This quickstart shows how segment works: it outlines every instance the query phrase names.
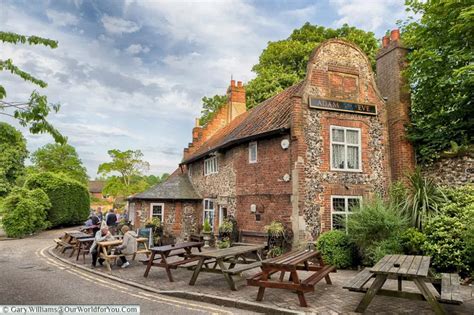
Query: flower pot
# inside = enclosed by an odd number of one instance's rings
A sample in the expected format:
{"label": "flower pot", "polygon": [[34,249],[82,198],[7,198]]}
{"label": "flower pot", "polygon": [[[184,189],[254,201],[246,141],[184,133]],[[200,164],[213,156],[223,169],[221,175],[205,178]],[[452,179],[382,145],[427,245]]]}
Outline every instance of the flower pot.
{"label": "flower pot", "polygon": [[211,233],[209,232],[207,233],[203,232],[202,235],[203,233],[204,244],[204,248],[208,248],[210,247],[209,242],[211,239]]}

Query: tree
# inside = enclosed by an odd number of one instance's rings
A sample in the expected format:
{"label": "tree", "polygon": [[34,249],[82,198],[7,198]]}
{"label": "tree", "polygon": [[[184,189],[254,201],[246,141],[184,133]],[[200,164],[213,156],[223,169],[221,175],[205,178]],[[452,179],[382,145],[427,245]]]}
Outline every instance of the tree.
{"label": "tree", "polygon": [[163,173],[160,177],[160,175],[157,176],[153,175],[145,176],[144,178],[149,186],[152,186],[163,182],[171,175],[167,173]]}
{"label": "tree", "polygon": [[87,184],[88,178],[86,168],[82,165],[82,161],[80,160],[75,148],[68,144],[47,144],[36,151],[31,155],[31,160],[35,167],[40,171],[46,172],[61,173],[67,174],[68,178],[74,179],[84,184]]}
{"label": "tree", "polygon": [[[98,170],[98,174],[106,176],[115,173],[119,173],[121,176],[112,176],[108,178],[105,186],[104,191],[109,194],[115,196],[125,196],[131,193],[142,190],[133,191],[136,189],[141,189],[148,184],[146,182],[142,177],[141,179],[142,172],[149,169],[149,163],[142,160],[143,155],[140,150],[134,150],[121,151],[116,149],[114,150],[109,150],[108,153],[112,159],[112,162],[108,162],[100,164]],[[138,187],[134,188],[136,184]]]}
{"label": "tree", "polygon": [[418,159],[422,162],[429,162],[439,157],[441,152],[449,148],[453,144],[466,145],[474,143],[474,106],[473,102],[474,80],[474,8],[471,1],[429,1],[407,0],[407,10],[422,17],[419,21],[407,20],[403,26],[403,42],[410,50],[408,57],[409,64],[406,73],[411,90],[411,119],[412,123],[409,129],[409,137],[416,147]]}
{"label": "tree", "polygon": [[[0,115],[9,116],[18,120],[19,124],[25,127],[29,127],[30,132],[34,134],[43,133],[48,133],[52,135],[56,142],[64,143],[67,139],[47,121],[48,114],[52,111],[56,112],[60,109],[60,104],[52,104],[48,103],[47,97],[33,90],[28,101],[4,101],[7,94],[5,87],[0,84]],[[26,36],[8,32],[0,32],[0,42],[15,44],[43,45],[53,49],[57,47],[58,42],[53,40],[35,36]],[[0,71],[8,71],[17,76],[42,88],[47,87],[47,83],[22,70],[14,64],[12,59],[0,60]]]}
{"label": "tree", "polygon": [[203,108],[201,112],[200,123],[201,126],[203,126],[209,122],[217,111],[224,105],[225,105],[227,98],[225,95],[215,95],[212,97],[204,97],[202,98]]}
{"label": "tree", "polygon": [[21,133],[9,124],[0,122],[0,197],[9,193],[9,192],[15,184],[16,179],[22,175],[24,171],[24,161],[28,154],[26,147],[26,141]]}

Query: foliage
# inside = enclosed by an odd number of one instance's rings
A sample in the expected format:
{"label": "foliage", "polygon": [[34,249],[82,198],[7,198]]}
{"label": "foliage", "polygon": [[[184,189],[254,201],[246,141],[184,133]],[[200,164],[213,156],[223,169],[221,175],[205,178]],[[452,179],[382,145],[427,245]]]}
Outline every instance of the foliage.
{"label": "foliage", "polygon": [[22,134],[9,124],[0,122],[0,197],[6,195],[11,190],[19,176],[21,176],[24,170],[24,161],[28,154],[26,147],[26,142]]}
{"label": "foliage", "polygon": [[268,252],[267,253],[267,258],[270,258],[277,257],[283,254],[283,250],[282,247],[277,246],[273,246],[275,247],[270,248]]}
{"label": "foliage", "polygon": [[397,236],[393,236],[389,238],[382,240],[373,244],[367,248],[365,253],[364,260],[364,264],[368,266],[372,266],[375,264],[385,256],[391,254],[401,254],[403,251],[400,241]]}
{"label": "foliage", "polygon": [[143,178],[149,186],[152,186],[163,182],[171,175],[168,173],[164,173],[162,174],[157,176],[153,175],[143,176]]}
{"label": "foliage", "polygon": [[[47,117],[51,111],[58,112],[60,107],[59,104],[52,104],[48,103],[47,97],[34,90],[31,94],[29,100],[17,102],[13,101],[5,101],[7,94],[6,89],[0,84],[0,115],[10,116],[18,121],[24,127],[29,127],[30,132],[34,134],[41,133],[48,133],[52,135],[56,142],[62,143],[66,143],[66,138],[47,121]],[[43,45],[53,49],[57,47],[57,41],[52,40],[35,36],[25,36],[13,33],[0,31],[0,39],[3,43],[18,44]],[[0,71],[7,71],[14,75],[18,76],[24,80],[32,83],[42,88],[46,87],[47,83],[22,70],[14,64],[12,59],[0,60]]]}
{"label": "foliage", "polygon": [[338,268],[346,268],[354,265],[357,259],[356,250],[355,244],[353,244],[346,233],[342,231],[334,230],[321,234],[319,237],[316,244],[318,249],[321,253],[326,263],[332,265],[336,266]]}
{"label": "foliage", "polygon": [[203,229],[202,229],[204,233],[210,233],[212,232],[212,228],[209,222],[209,220],[207,217],[204,221],[203,225]]}
{"label": "foliage", "polygon": [[474,136],[474,108],[473,104],[474,76],[474,8],[471,1],[433,1],[407,0],[407,10],[416,15],[421,16],[420,20],[409,19],[403,27],[403,42],[410,50],[408,57],[409,64],[406,73],[411,90],[411,118],[412,124],[409,129],[409,137],[416,147],[418,159],[422,162],[429,162],[439,157],[440,153],[450,147],[452,141],[460,145],[473,144]]}
{"label": "foliage", "polygon": [[203,126],[207,124],[214,116],[222,106],[226,104],[227,99],[226,95],[215,95],[211,97],[203,97],[202,100],[202,107],[200,121],[199,120],[200,126]]}
{"label": "foliage", "polygon": [[249,82],[246,87],[247,103],[247,107],[251,108],[282,91],[288,87],[298,82],[304,78],[306,74],[306,68],[310,55],[314,48],[325,40],[333,38],[341,38],[355,43],[365,52],[373,66],[375,65],[375,54],[378,48],[378,43],[373,33],[364,31],[344,24],[341,28],[333,29],[306,23],[299,29],[295,29],[287,39],[269,43],[260,56],[259,61],[252,69],[257,75],[254,79]]}
{"label": "foliage", "polygon": [[[379,244],[382,242],[391,239],[396,239],[407,226],[406,219],[390,204],[384,202],[380,197],[376,197],[371,200],[365,202],[349,216],[347,225],[349,235],[353,241],[358,247],[365,264],[372,264],[375,250],[389,249],[389,244]],[[376,248],[380,245],[379,249]]]}
{"label": "foliage", "polygon": [[227,238],[226,238],[222,240],[218,240],[216,243],[217,247],[220,249],[229,248],[231,245],[230,240]]}
{"label": "foliage", "polygon": [[272,221],[270,225],[268,225],[264,226],[264,229],[270,237],[283,237],[285,232],[285,228],[283,224],[280,222],[276,221]]}
{"label": "foliage", "polygon": [[421,232],[415,228],[409,228],[403,232],[400,236],[400,243],[402,247],[404,253],[408,255],[423,255],[422,247],[426,241],[426,235]]}
{"label": "foliage", "polygon": [[21,188],[15,188],[5,199],[0,210],[3,216],[1,220],[2,224],[7,236],[16,238],[25,236],[47,228],[49,223],[46,221],[47,215],[47,209],[51,207],[51,204],[47,195],[40,189],[29,190]]}
{"label": "foliage", "polygon": [[440,205],[445,202],[446,198],[439,186],[431,179],[422,175],[420,168],[417,168],[413,173],[407,176],[407,180],[405,184],[397,184],[392,194],[392,200],[402,212],[410,221],[412,226],[421,230],[423,230],[423,226],[428,219],[437,213]]}
{"label": "foliage", "polygon": [[220,233],[225,234],[231,234],[233,231],[233,223],[229,220],[225,219],[219,227],[218,229]]}
{"label": "foliage", "polygon": [[469,217],[467,223],[467,227],[468,227],[464,233],[463,232],[462,238],[464,239],[465,247],[465,252],[468,253],[466,262],[470,267],[470,275],[471,279],[474,279],[474,255],[471,253],[474,253],[474,212],[470,212],[468,215]]}
{"label": "foliage", "polygon": [[103,189],[103,193],[115,197],[123,197],[131,195],[135,193],[141,192],[149,188],[150,186],[144,178],[140,176],[133,176],[129,185],[125,185],[121,177],[115,176],[110,176],[106,181]]}
{"label": "foliage", "polygon": [[66,178],[63,176],[49,172],[33,174],[25,181],[25,187],[29,189],[34,189],[38,188],[43,190],[48,196],[52,206],[48,210],[48,214],[47,218],[52,227],[63,225],[80,223],[86,220],[89,214],[90,206],[90,201],[88,189],[82,184],[74,180]]}
{"label": "foliage", "polygon": [[80,160],[75,148],[68,144],[47,144],[40,148],[31,155],[31,160],[35,167],[40,171],[46,172],[61,173],[65,174],[68,177],[84,184],[88,184],[88,178],[86,168],[82,165],[82,161]]}

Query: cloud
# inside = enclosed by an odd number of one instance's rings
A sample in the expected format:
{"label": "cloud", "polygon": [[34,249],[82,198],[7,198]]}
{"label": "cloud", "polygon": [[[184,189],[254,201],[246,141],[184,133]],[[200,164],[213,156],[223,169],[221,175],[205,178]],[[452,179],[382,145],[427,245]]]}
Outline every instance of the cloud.
{"label": "cloud", "polygon": [[144,48],[141,44],[131,44],[126,50],[127,53],[131,55],[142,53],[148,53],[150,50],[151,49],[145,46]]}
{"label": "cloud", "polygon": [[136,32],[140,29],[139,25],[132,21],[126,20],[121,18],[109,16],[110,15],[105,14],[101,19],[101,21],[103,25],[107,32],[115,34],[132,33]]}
{"label": "cloud", "polygon": [[48,18],[54,25],[61,26],[67,26],[71,25],[76,26],[79,22],[79,18],[76,16],[70,13],[66,12],[62,12],[51,9],[46,9],[46,14]]}

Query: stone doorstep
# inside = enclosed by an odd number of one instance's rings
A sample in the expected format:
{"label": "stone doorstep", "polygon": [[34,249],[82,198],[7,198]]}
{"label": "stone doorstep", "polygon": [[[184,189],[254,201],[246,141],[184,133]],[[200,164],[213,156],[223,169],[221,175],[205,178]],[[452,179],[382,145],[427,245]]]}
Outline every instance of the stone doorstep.
{"label": "stone doorstep", "polygon": [[171,291],[159,290],[133,281],[127,280],[102,272],[97,271],[83,265],[78,264],[60,256],[53,252],[54,246],[50,246],[47,251],[49,255],[67,264],[79,269],[131,286],[150,292],[157,293],[157,294],[198,301],[217,305],[251,311],[266,314],[288,315],[299,314],[305,314],[301,312],[276,307],[272,307],[258,303],[259,302],[240,301],[233,299],[208,294],[175,290]]}

